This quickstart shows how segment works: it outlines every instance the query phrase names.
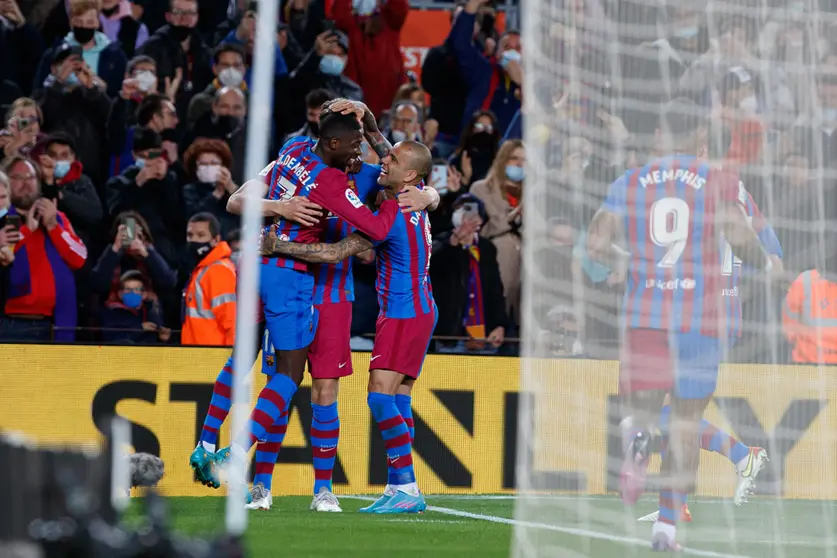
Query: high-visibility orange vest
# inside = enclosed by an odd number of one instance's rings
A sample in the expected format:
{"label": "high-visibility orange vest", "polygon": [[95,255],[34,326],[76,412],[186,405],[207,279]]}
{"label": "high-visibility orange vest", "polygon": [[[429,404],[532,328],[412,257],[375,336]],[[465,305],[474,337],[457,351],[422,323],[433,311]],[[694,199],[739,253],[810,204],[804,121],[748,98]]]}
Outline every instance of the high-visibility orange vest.
{"label": "high-visibility orange vest", "polygon": [[794,362],[805,363],[824,363],[833,364],[837,363],[837,283],[824,278],[817,270],[808,270],[799,275],[790,288],[786,296],[783,312],[783,331],[793,347],[792,357]]}
{"label": "high-visibility orange vest", "polygon": [[182,345],[234,346],[235,334],[236,300],[236,269],[230,258],[231,250],[227,242],[221,242],[201,261],[192,273],[185,294],[185,316],[181,336]]}

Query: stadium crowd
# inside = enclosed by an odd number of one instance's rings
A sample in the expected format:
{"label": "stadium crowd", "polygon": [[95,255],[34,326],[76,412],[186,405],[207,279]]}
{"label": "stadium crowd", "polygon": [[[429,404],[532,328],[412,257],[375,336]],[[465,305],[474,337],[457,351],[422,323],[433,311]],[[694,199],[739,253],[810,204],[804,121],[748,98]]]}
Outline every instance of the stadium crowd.
{"label": "stadium crowd", "polygon": [[[439,310],[436,351],[515,354],[521,321],[522,194],[527,154],[546,166],[535,210],[542,230],[530,232],[535,275],[550,295],[534,312],[540,344],[549,355],[612,358],[618,349],[618,318],[625,273],[590,258],[584,248],[585,229],[612,181],[626,169],[661,154],[654,140],[660,105],[678,95],[699,100],[724,127],[723,164],[735,167],[784,248],[785,281],[741,280],[745,332],[731,358],[748,361],[781,360],[825,358],[798,347],[810,324],[794,318],[808,299],[798,284],[782,331],[782,307],[789,284],[802,273],[816,268],[826,280],[833,265],[837,174],[837,2],[830,0],[787,2],[728,0],[709,19],[704,5],[688,0],[658,4],[626,0],[566,0],[562,18],[543,18],[531,106],[540,113],[523,150],[521,35],[513,30],[499,31],[497,6],[483,0],[460,2],[452,9],[450,35],[424,57],[420,83],[404,69],[400,34],[411,6],[405,0],[284,0],[277,25],[272,143],[265,164],[290,135],[317,136],[320,105],[338,96],[367,103],[392,143],[415,138],[431,148],[436,164],[428,182],[441,193],[441,205],[431,216],[434,245],[430,274]],[[185,326],[195,298],[202,297],[203,274],[234,266],[240,245],[239,218],[227,211],[227,200],[248,178],[244,173],[250,70],[258,2],[242,0],[45,0],[27,4],[25,15],[16,0],[0,0],[0,103],[5,114],[0,182],[0,312],[0,341],[90,341],[128,343],[232,344],[234,319],[235,284],[217,280],[219,334]],[[355,268],[354,347],[369,347],[377,313],[374,261],[358,258]],[[366,162],[377,163],[373,149],[364,148]]]}

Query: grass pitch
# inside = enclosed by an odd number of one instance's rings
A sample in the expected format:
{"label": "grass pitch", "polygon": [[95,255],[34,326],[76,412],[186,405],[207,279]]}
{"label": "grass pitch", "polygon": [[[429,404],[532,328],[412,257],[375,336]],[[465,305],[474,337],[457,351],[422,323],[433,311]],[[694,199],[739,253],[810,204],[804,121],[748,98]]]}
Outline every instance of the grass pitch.
{"label": "grass pitch", "polygon": [[[272,511],[251,512],[247,538],[248,556],[257,558],[278,556],[367,558],[400,556],[467,557],[509,557],[513,527],[521,524],[514,519],[514,497],[481,497],[427,496],[429,511],[420,515],[368,515],[355,513],[368,501],[342,496],[343,514],[318,514],[308,511],[310,497],[275,497]],[[689,503],[695,521],[679,529],[678,540],[687,547],[685,556],[828,558],[837,556],[837,502],[759,499],[737,509],[729,501],[697,500]],[[637,517],[654,511],[657,501],[650,497],[640,501],[635,510],[625,510],[618,498],[557,496],[538,499],[531,508],[525,530],[530,540],[537,539],[538,555],[564,558],[585,557],[608,558],[658,556],[649,550],[650,523],[636,523]],[[217,536],[223,529],[224,499],[216,497],[167,499],[176,530],[193,535]],[[134,501],[129,517],[135,515],[141,503]]]}

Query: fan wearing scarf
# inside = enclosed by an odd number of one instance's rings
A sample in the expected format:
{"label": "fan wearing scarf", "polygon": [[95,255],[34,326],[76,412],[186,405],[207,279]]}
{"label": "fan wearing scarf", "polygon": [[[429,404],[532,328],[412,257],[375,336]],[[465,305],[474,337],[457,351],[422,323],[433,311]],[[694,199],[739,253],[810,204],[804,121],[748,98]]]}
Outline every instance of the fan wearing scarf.
{"label": "fan wearing scarf", "polygon": [[0,337],[3,341],[24,340],[50,340],[69,342],[75,340],[75,328],[77,324],[76,290],[73,272],[83,266],[87,258],[87,248],[75,233],[67,216],[57,210],[55,201],[42,196],[40,170],[29,160],[20,156],[14,156],[6,160],[1,170],[8,175],[10,183],[11,206],[7,214],[20,216],[20,239],[15,246],[15,258],[10,270],[8,295]]}

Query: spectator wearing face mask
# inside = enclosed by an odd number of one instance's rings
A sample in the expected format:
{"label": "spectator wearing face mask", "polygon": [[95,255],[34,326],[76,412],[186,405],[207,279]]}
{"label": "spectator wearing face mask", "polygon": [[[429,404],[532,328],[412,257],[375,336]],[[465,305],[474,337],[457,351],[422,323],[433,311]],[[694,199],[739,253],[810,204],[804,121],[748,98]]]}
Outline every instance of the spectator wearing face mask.
{"label": "spectator wearing face mask", "polygon": [[438,336],[455,337],[467,337],[468,341],[439,341],[438,348],[445,351],[468,352],[494,352],[503,343],[508,322],[501,279],[497,259],[497,252],[492,242],[481,235],[480,230],[487,217],[483,203],[472,194],[463,194],[457,198],[453,205],[453,230],[438,236],[433,243],[430,273],[439,314],[439,318],[434,334]]}
{"label": "spectator wearing face mask", "polygon": [[183,220],[181,206],[180,189],[174,173],[169,171],[169,164],[165,158],[160,135],[151,129],[145,128],[136,130],[133,146],[135,164],[127,168],[121,174],[107,181],[107,204],[110,216],[132,210],[140,214],[148,223],[147,231],[156,239],[156,247],[168,262],[177,262],[177,231],[182,225]]}
{"label": "spectator wearing face mask", "polygon": [[[237,27],[224,37],[220,44],[233,44],[241,46],[243,52],[246,56],[246,61],[252,61],[258,14],[258,2],[252,0],[247,3],[247,7]],[[275,48],[274,63],[274,79],[282,78],[288,74],[288,68],[284,59],[281,47],[277,41]],[[249,87],[251,80],[250,63],[244,71],[243,80]],[[239,84],[223,83],[227,86],[235,86]]]}
{"label": "spectator wearing face mask", "polygon": [[[86,63],[82,60],[83,52],[81,47],[66,42],[55,50],[50,75],[44,82],[44,87],[35,95],[43,114],[42,129],[50,133],[64,132],[72,139],[76,147],[77,159],[84,165],[85,173],[96,183],[103,183],[107,177],[106,156],[108,152],[107,144],[107,121],[111,106],[111,102],[104,90],[104,83],[93,75]],[[124,65],[120,70],[120,77],[124,71]]]}
{"label": "spectator wearing face mask", "polygon": [[120,278],[119,299],[106,303],[101,316],[102,340],[109,343],[128,344],[138,343],[150,344],[169,340],[171,332],[163,326],[163,317],[159,302],[153,293],[148,293],[143,275],[139,271],[133,270],[124,273]]}
{"label": "spectator wearing face mask", "polygon": [[494,243],[506,300],[507,311],[514,321],[518,323],[521,278],[520,273],[521,258],[520,251],[521,246],[520,231],[522,224],[522,193],[526,156],[522,142],[518,140],[509,140],[501,146],[486,178],[473,184],[470,192],[484,203],[487,216],[487,221],[481,230],[483,235]]}
{"label": "spectator wearing face mask", "polygon": [[498,129],[505,131],[521,106],[518,91],[522,82],[521,49],[520,34],[516,31],[508,31],[499,38],[494,55],[488,58],[472,40],[477,11],[488,0],[469,0],[464,9],[463,13],[458,16],[450,33],[452,45],[455,51],[462,76],[468,85],[468,93],[464,115],[463,124],[467,124],[469,116],[477,110],[491,110],[496,116]]}
{"label": "spectator wearing face mask", "polygon": [[67,216],[74,225],[77,234],[87,246],[92,247],[94,234],[98,231],[103,219],[103,206],[95,187],[90,178],[83,173],[83,164],[77,160],[74,141],[65,134],[55,134],[45,138],[42,143],[46,152],[39,159],[44,184],[54,186],[53,190],[57,196],[58,210]]}
{"label": "spectator wearing face mask", "polygon": [[[100,16],[99,5],[96,0],[73,0],[70,4],[70,32],[63,38],[63,44],[80,47],[83,61],[93,74],[105,82],[108,96],[114,97],[118,95],[127,63],[127,58],[119,43],[113,41],[105,34],[98,30],[100,26]],[[57,49],[48,49],[42,57],[35,80],[35,87],[41,87],[49,73]]]}
{"label": "spectator wearing face mask", "polygon": [[230,258],[231,252],[229,245],[221,240],[219,223],[212,214],[200,213],[191,217],[187,226],[187,261],[186,268],[191,270],[189,281],[184,293],[184,316],[181,339],[182,345],[233,346],[235,339],[236,295],[236,269]]}
{"label": "spectator wearing face mask", "polygon": [[185,167],[193,181],[184,187],[184,199],[185,213],[187,217],[200,213],[211,213],[220,223],[222,238],[227,238],[228,233],[240,226],[240,218],[226,211],[227,200],[239,187],[232,179],[230,170],[233,164],[232,155],[227,144],[220,140],[199,138],[189,147],[184,155]]}
{"label": "spectator wearing face mask", "polygon": [[475,182],[485,177],[494,160],[498,150],[499,133],[496,124],[496,119],[491,111],[478,111],[473,115],[465,128],[459,146],[450,159],[450,163],[462,176],[463,185],[469,187]]}
{"label": "spectator wearing face mask", "polygon": [[102,6],[100,15],[101,31],[112,41],[118,41],[127,57],[132,58],[135,52],[149,37],[148,29],[144,24],[134,19],[131,7],[131,3],[127,0],[102,0]]}
{"label": "spectator wearing face mask", "polygon": [[353,47],[349,55],[346,74],[363,89],[364,100],[374,115],[379,115],[389,108],[400,85],[406,81],[403,58],[401,51],[401,31],[410,9],[408,0],[333,0],[332,13],[336,27],[347,34],[349,42]]}
{"label": "spectator wearing face mask", "polygon": [[384,130],[385,136],[390,140],[393,145],[405,141],[415,141],[422,142],[421,129],[422,124],[420,110],[416,105],[409,101],[400,101],[395,103],[390,111],[390,115],[388,126]]}
{"label": "spectator wearing face mask", "polygon": [[428,117],[428,111],[426,106],[427,96],[423,88],[415,83],[405,83],[399,89],[395,96],[394,103],[399,103],[403,101],[409,101],[417,107],[419,113],[421,142],[430,149],[434,156],[447,158],[451,153],[442,154],[437,151],[435,143],[439,130],[439,124],[437,120]]}
{"label": "spectator wearing face mask", "polygon": [[316,89],[306,94],[306,122],[302,128],[288,135],[286,139],[297,136],[306,136],[315,139],[319,139],[319,119],[323,104],[336,98],[336,97],[331,91],[324,89]]}
{"label": "spectator wearing face mask", "polygon": [[0,134],[0,147],[2,147],[2,159],[16,154],[27,155],[43,136],[41,132],[40,125],[43,120],[43,114],[40,108],[33,99],[22,97],[15,100],[10,107],[6,115],[6,126]]}
{"label": "spectator wearing face mask", "polygon": [[349,52],[349,42],[347,36],[339,31],[326,31],[317,36],[314,48],[308,53],[300,65],[291,72],[290,83],[296,93],[302,95],[309,91],[318,88],[327,89],[333,92],[339,97],[357,101],[363,101],[363,92],[358,84],[344,74]]}
{"label": "spectator wearing face mask", "polygon": [[204,91],[194,96],[190,102],[187,119],[188,123],[192,125],[203,116],[211,111],[213,101],[217,92],[223,87],[239,88],[246,96],[248,90],[248,86],[244,79],[245,73],[250,71],[245,64],[245,55],[243,47],[239,44],[227,42],[219,45],[214,52],[213,72],[216,77]]}
{"label": "spectator wearing face mask", "polygon": [[189,146],[198,138],[204,138],[219,139],[227,143],[233,156],[234,165],[232,169],[233,180],[238,184],[242,183],[244,176],[244,163],[246,150],[247,124],[247,100],[243,92],[237,88],[224,87],[216,93],[210,112],[201,117],[187,133],[183,142],[183,146]]}

